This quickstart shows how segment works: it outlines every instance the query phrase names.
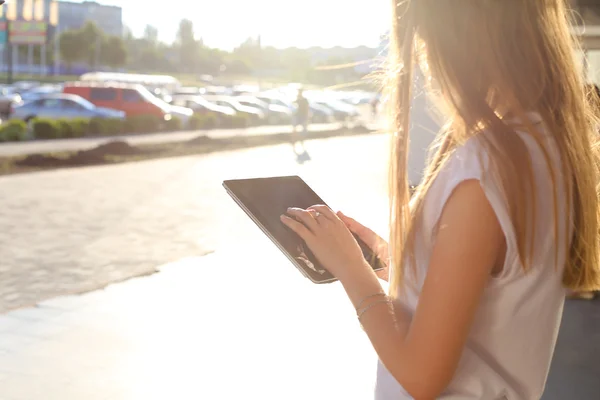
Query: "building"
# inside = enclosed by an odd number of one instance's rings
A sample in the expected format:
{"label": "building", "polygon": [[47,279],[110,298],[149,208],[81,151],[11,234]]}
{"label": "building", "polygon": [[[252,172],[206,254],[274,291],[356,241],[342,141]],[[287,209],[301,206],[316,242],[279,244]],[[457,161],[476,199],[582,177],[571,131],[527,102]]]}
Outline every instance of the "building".
{"label": "building", "polygon": [[65,1],[59,1],[59,30],[62,31],[82,28],[89,20],[93,22],[106,34],[108,35],[123,36],[122,8],[118,6],[103,5],[92,1],[85,1],[80,3]]}

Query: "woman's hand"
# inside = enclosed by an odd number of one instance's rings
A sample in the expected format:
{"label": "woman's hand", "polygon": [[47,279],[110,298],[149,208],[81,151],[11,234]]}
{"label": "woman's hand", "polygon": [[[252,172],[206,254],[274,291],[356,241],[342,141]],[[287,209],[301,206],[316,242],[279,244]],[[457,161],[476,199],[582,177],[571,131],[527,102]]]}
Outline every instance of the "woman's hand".
{"label": "woman's hand", "polygon": [[342,212],[338,212],[337,215],[350,231],[360,238],[378,257],[385,265],[385,269],[377,272],[378,277],[386,281],[389,281],[389,247],[387,242],[373,231],[351,218],[346,216]]}
{"label": "woman's hand", "polygon": [[327,206],[317,205],[305,210],[297,208],[289,208],[287,215],[281,215],[281,221],[301,237],[322,265],[333,275],[342,281],[347,278],[356,278],[356,274],[370,270],[359,246],[353,235],[343,221]]}

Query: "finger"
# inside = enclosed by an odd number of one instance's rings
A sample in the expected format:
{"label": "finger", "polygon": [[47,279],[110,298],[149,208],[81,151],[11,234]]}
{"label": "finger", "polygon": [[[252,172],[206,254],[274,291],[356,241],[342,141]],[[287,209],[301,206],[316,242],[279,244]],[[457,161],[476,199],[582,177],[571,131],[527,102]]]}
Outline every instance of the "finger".
{"label": "finger", "polygon": [[362,225],[352,218],[345,215],[344,215],[341,211],[337,213],[337,216],[353,231],[355,231],[363,227]]}
{"label": "finger", "polygon": [[288,216],[292,217],[299,221],[309,228],[314,233],[318,227],[318,223],[311,211],[298,208],[288,208],[287,212]]}
{"label": "finger", "polygon": [[286,215],[282,215],[280,218],[283,224],[290,228],[294,232],[302,239],[306,242],[314,235],[305,225]]}
{"label": "finger", "polygon": [[311,207],[309,207],[309,210],[313,210],[318,212],[328,219],[332,221],[338,221],[339,219],[335,213],[328,207],[323,205],[315,205]]}
{"label": "finger", "polygon": [[376,234],[372,230],[366,227],[352,218],[345,215],[341,212],[338,212],[337,215],[352,232],[360,236],[371,236]]}
{"label": "finger", "polygon": [[317,211],[310,209],[307,210],[315,220],[318,223],[319,222],[317,218],[319,215],[319,213]]}

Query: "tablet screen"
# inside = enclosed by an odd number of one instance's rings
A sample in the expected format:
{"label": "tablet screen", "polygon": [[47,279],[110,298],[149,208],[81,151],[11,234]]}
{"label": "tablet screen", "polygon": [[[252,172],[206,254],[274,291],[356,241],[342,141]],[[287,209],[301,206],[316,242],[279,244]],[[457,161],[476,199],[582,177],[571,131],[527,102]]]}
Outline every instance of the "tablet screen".
{"label": "tablet screen", "polygon": [[[314,281],[329,281],[335,278],[324,269],[305,244],[298,236],[281,222],[280,216],[286,213],[289,207],[295,207],[305,209],[316,204],[325,204],[321,198],[300,178],[296,176],[286,177],[266,178],[230,181],[224,182],[225,187],[239,200],[247,210],[271,236],[301,267]],[[358,240],[366,258],[376,270],[384,267],[363,242]]]}

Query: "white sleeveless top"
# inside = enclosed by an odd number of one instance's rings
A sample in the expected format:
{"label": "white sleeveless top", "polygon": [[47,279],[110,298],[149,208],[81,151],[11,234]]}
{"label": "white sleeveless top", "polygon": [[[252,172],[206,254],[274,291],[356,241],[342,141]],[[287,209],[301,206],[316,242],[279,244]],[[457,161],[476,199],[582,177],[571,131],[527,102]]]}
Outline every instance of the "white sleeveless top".
{"label": "white sleeveless top", "polygon": [[[478,179],[497,216],[506,238],[507,248],[506,262],[500,275],[492,278],[486,289],[454,378],[441,399],[514,400],[540,400],[548,373],[561,320],[565,295],[561,282],[567,251],[566,235],[571,232],[566,216],[559,221],[559,247],[556,253],[554,245],[554,194],[549,172],[541,150],[533,139],[521,132],[530,153],[537,186],[537,222],[535,250],[531,269],[526,275],[517,256],[515,232],[509,218],[508,208],[500,187],[488,171],[485,154],[474,138],[458,149],[436,179],[425,198],[423,219],[419,221],[423,235],[418,235],[416,246],[417,278],[409,276],[405,293],[399,301],[411,314],[415,312],[434,244],[432,233],[447,200],[458,184],[466,180]],[[376,400],[400,400],[412,398],[379,362],[375,395]],[[560,171],[560,157],[548,139],[550,155],[556,171]],[[565,191],[559,186],[558,210],[566,210]],[[534,116],[536,124],[541,122],[538,116]],[[558,253],[558,264],[554,258]]]}

